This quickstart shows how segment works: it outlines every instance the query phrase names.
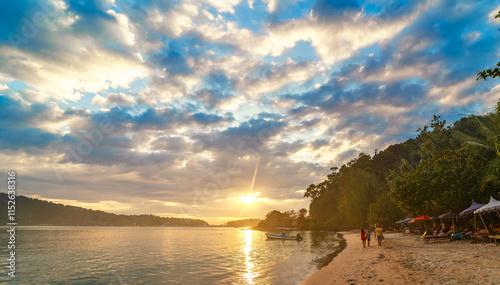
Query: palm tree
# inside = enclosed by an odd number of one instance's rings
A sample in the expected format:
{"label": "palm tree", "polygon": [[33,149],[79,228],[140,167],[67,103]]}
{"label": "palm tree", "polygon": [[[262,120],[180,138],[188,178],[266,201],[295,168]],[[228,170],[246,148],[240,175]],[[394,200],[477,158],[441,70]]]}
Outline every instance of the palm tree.
{"label": "palm tree", "polygon": [[473,136],[457,130],[454,134],[455,138],[462,142],[462,146],[465,147],[472,148],[475,152],[479,159],[483,160],[487,163],[481,185],[482,190],[486,188],[489,185],[497,188],[500,184],[500,99],[497,105],[496,112],[481,116],[471,115],[467,117],[467,122],[473,125],[477,128],[476,134]]}

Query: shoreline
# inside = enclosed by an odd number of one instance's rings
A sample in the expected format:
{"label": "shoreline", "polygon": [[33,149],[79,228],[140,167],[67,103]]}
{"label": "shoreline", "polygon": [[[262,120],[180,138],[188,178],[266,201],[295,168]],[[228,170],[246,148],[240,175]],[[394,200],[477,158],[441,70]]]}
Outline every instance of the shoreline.
{"label": "shoreline", "polygon": [[321,269],[327,266],[334,260],[338,257],[338,255],[342,253],[347,247],[347,242],[345,238],[344,237],[345,232],[336,232],[336,234],[340,236],[339,237],[341,240],[338,247],[332,252],[328,254],[328,255],[321,259],[321,262],[318,263],[321,264]]}
{"label": "shoreline", "polygon": [[329,264],[314,273],[304,281],[302,285],[339,284],[367,284],[375,282],[380,282],[388,284],[498,284],[498,271],[500,267],[500,247],[492,243],[485,243],[473,244],[468,241],[452,242],[447,240],[430,242],[427,246],[418,236],[404,236],[400,233],[384,233],[383,246],[378,246],[376,239],[372,238],[370,247],[363,248],[360,238],[360,233],[356,231],[340,232],[347,243],[347,247]]}

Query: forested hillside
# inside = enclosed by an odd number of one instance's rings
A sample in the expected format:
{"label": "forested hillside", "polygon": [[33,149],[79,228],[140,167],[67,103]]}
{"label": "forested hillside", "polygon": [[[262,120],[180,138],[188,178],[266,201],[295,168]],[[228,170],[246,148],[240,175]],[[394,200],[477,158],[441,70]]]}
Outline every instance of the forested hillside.
{"label": "forested hillside", "polygon": [[[120,215],[93,210],[86,209],[79,207],[64,205],[27,197],[23,196],[16,196],[16,221],[19,226],[51,225],[64,226],[97,226],[135,226],[209,226],[204,220],[163,217],[151,215]],[[6,207],[0,208],[6,210],[0,216],[0,225],[6,225],[7,221],[7,212]],[[0,193],[0,205],[7,205],[7,193]]]}
{"label": "forested hillside", "polygon": [[312,228],[336,229],[363,225],[368,222],[378,222],[396,221],[404,214],[389,197],[389,189],[385,178],[389,176],[392,170],[396,169],[402,160],[416,161],[420,159],[418,148],[421,143],[419,139],[412,139],[400,144],[393,145],[382,151],[376,153],[373,157],[367,154],[361,153],[349,162],[339,167],[332,167],[332,173],[327,176],[325,180],[317,184],[311,184],[307,189],[304,196],[311,198],[310,211],[309,216]]}
{"label": "forested hillside", "polygon": [[[451,211],[460,212],[469,206],[472,200],[482,203],[488,203],[490,195],[500,199],[500,107],[495,112],[480,116],[467,116],[449,126],[436,115],[429,125],[421,128],[417,137],[398,144],[392,145],[380,152],[376,151],[373,156],[363,153],[340,167],[331,167],[332,172],[321,183],[309,185],[303,196],[311,198],[309,213],[306,220],[301,214],[300,227],[310,229],[341,229],[364,226],[378,222],[389,225],[406,216],[435,215]],[[259,226],[299,226],[298,216],[273,210]]]}

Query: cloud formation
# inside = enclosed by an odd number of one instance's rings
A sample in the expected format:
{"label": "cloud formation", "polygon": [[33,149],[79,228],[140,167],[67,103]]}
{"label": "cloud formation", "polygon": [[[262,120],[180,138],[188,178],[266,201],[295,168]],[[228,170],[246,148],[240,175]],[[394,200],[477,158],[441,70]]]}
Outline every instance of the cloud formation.
{"label": "cloud formation", "polygon": [[[333,0],[299,1],[294,0],[242,1],[183,0],[179,1],[106,1],[41,0],[11,2],[0,11],[0,157],[3,171],[16,169],[22,179],[26,195],[122,213],[145,213],[204,218],[213,223],[235,218],[263,217],[270,210],[291,210],[309,206],[302,194],[309,184],[321,181],[332,166],[340,166],[362,152],[367,153],[410,138],[436,114],[451,122],[464,113],[482,113],[490,111],[498,99],[499,84],[495,80],[476,82],[476,72],[496,64],[500,50],[498,27],[500,22],[492,18],[499,9],[499,5],[477,1],[430,0],[426,1],[343,1]],[[254,204],[242,203],[239,198],[260,193]]]}

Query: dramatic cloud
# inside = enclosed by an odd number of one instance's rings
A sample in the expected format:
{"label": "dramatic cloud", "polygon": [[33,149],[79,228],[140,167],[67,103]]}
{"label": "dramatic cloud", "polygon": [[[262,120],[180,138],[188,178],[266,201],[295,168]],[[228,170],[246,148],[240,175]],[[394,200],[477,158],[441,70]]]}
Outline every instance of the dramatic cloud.
{"label": "dramatic cloud", "polygon": [[[476,81],[477,71],[494,66],[500,53],[499,20],[494,18],[500,6],[482,1],[429,0],[425,1],[394,1],[286,0],[242,1],[238,0],[116,1],[37,0],[6,3],[0,13],[0,156],[2,171],[17,170],[25,195],[118,213],[142,213],[203,218],[214,224],[237,218],[264,217],[268,211],[307,208],[309,200],[301,197],[308,185],[322,180],[332,166],[341,166],[362,152],[369,153],[415,136],[417,129],[428,123],[435,113],[451,123],[462,115],[492,111],[499,97],[499,84],[494,80]],[[242,202],[244,196],[255,203],[249,204]]]}

